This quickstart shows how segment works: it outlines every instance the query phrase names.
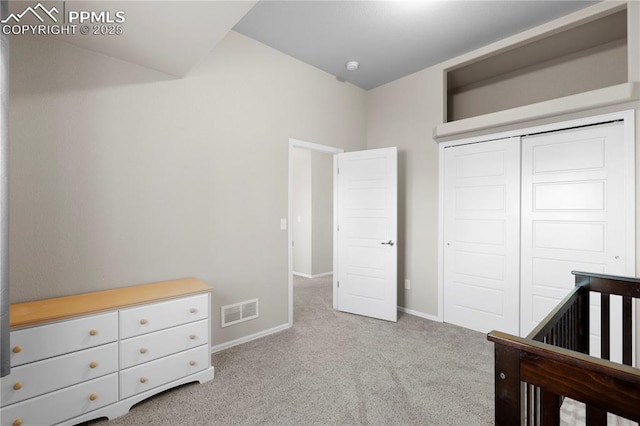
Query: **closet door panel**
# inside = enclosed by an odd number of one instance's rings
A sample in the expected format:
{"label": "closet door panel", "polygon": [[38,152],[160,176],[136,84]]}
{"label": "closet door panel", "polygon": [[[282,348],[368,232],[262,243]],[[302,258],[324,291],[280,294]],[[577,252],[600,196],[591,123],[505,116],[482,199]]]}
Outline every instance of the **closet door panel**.
{"label": "closet door panel", "polygon": [[[522,211],[521,336],[528,334],[574,286],[573,270],[621,275],[629,274],[629,261],[625,250],[626,244],[625,213],[627,209],[625,194],[624,140],[622,123],[610,123],[600,125],[522,137]],[[592,320],[592,346],[599,342],[598,329]],[[600,311],[592,308],[594,314]]]}
{"label": "closet door panel", "polygon": [[444,321],[483,332],[496,329],[517,334],[519,329],[519,240],[520,146],[519,137],[502,140],[445,148],[444,213]]}

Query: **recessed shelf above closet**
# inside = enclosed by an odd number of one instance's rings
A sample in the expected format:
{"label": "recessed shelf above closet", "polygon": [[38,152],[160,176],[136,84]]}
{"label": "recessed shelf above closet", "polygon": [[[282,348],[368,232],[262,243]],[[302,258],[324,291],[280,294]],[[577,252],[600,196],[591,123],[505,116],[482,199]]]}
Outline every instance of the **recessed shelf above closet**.
{"label": "recessed shelf above closet", "polygon": [[605,2],[493,44],[450,61],[444,68],[445,91],[444,122],[433,130],[435,138],[543,117],[556,114],[635,100],[638,96],[638,87],[630,73],[630,61],[638,61],[637,55],[630,53],[638,44],[627,35],[634,34],[639,19],[627,16],[636,12],[634,4]]}

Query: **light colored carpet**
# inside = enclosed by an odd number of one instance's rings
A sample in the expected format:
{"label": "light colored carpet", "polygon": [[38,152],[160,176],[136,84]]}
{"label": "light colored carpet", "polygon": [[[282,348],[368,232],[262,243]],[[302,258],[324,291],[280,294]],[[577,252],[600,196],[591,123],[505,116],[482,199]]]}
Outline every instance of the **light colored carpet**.
{"label": "light colored carpet", "polygon": [[91,423],[107,426],[134,425],[457,425],[491,425],[494,419],[493,348],[483,334],[450,325],[438,323],[401,313],[397,324],[334,311],[332,307],[331,277],[311,280],[296,278],[294,286],[294,328],[214,354],[211,359],[216,370],[215,380],[204,384],[190,384],[160,394],[133,407],[129,414],[105,424],[100,420]]}
{"label": "light colored carpet", "polygon": [[[586,423],[586,411],[585,406],[583,403],[567,398],[565,398],[562,404],[560,413],[561,417],[561,426],[584,426]],[[637,426],[639,423],[620,417],[616,416],[610,413],[607,413],[607,426]]]}

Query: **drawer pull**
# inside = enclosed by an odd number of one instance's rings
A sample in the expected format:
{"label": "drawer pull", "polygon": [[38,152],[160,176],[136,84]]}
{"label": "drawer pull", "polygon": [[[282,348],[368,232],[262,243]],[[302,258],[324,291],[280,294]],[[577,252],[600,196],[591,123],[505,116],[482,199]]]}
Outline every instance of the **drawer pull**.
{"label": "drawer pull", "polygon": [[16,382],[13,387],[14,390],[18,390],[22,389],[23,386],[21,382]]}
{"label": "drawer pull", "polygon": [[197,312],[197,309],[195,308],[190,308],[189,312],[193,314]]}
{"label": "drawer pull", "polygon": [[91,401],[95,401],[98,397],[99,396],[95,393],[92,393],[89,397],[89,398]]}
{"label": "drawer pull", "polygon": [[[14,347],[12,351],[17,354],[18,353],[22,352],[22,347],[18,345]],[[18,420],[20,420],[19,418]]]}
{"label": "drawer pull", "polygon": [[148,322],[148,320],[146,319],[142,319],[139,321],[141,325],[146,325]]}
{"label": "drawer pull", "polygon": [[89,334],[92,336],[96,336],[98,333],[98,331],[94,329],[90,330]]}
{"label": "drawer pull", "polygon": [[140,379],[140,383],[145,383],[147,382],[147,378],[145,377],[141,377]]}
{"label": "drawer pull", "polygon": [[140,351],[141,354],[145,354],[147,351],[147,349],[145,348],[141,348]]}
{"label": "drawer pull", "polygon": [[21,418],[18,418],[14,420],[12,424],[14,426],[22,426],[23,424],[23,422]]}
{"label": "drawer pull", "polygon": [[190,334],[192,335],[189,335],[189,338],[192,340],[194,340],[198,337],[194,334]]}
{"label": "drawer pull", "polygon": [[90,363],[90,368],[94,369],[95,368],[99,365],[94,361]]}
{"label": "drawer pull", "polygon": [[189,362],[190,367],[191,366],[195,366],[196,364],[196,362],[192,360],[192,361]]}

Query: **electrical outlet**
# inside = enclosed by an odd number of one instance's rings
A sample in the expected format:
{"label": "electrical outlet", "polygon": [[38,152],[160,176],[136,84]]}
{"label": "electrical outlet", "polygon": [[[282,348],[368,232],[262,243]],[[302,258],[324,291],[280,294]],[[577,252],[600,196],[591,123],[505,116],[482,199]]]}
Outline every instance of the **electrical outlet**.
{"label": "electrical outlet", "polygon": [[410,289],[411,287],[410,281],[409,279],[405,279],[405,289]]}

